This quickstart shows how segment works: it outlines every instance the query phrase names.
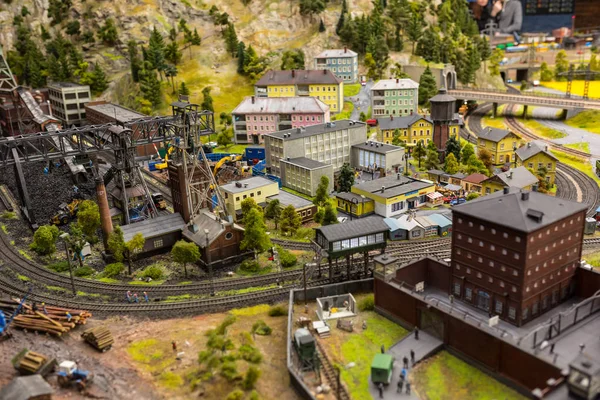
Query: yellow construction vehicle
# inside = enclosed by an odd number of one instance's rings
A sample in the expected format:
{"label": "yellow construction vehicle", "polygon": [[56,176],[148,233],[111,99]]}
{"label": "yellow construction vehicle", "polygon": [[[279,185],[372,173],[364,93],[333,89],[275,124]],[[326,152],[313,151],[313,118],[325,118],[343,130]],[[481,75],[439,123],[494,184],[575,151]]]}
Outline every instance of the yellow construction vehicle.
{"label": "yellow construction vehicle", "polygon": [[167,152],[165,155],[165,159],[160,162],[155,163],[154,166],[157,170],[162,170],[167,168],[168,166],[168,162],[170,154],[174,151],[175,147],[169,144]]}
{"label": "yellow construction vehicle", "polygon": [[235,162],[242,161],[242,155],[233,154],[231,155],[223,158],[217,162],[215,166],[213,172],[216,176],[218,172],[221,167],[227,163],[233,163]]}
{"label": "yellow construction vehicle", "polygon": [[59,207],[58,213],[51,218],[51,222],[55,225],[66,225],[70,220],[76,216],[78,210],[79,204],[84,200],[80,199],[75,199],[69,203],[62,203]]}

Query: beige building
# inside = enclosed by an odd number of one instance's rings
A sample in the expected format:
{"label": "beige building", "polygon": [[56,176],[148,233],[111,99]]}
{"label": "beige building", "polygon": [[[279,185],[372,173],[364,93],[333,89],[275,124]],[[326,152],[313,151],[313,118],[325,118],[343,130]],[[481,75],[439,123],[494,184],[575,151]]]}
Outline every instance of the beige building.
{"label": "beige building", "polygon": [[322,176],[327,176],[329,179],[328,193],[332,191],[333,185],[333,165],[327,164],[304,157],[297,158],[280,160],[282,185],[288,188],[292,189],[309,196],[315,196],[317,188],[320,182]]}
{"label": "beige building", "polygon": [[253,198],[257,204],[264,207],[267,202],[267,197],[273,196],[279,193],[278,183],[273,181],[259,176],[233,182],[220,186],[221,191],[223,194],[226,207],[229,214],[233,216],[236,221],[241,217],[241,205],[242,201],[248,198]]}
{"label": "beige building", "polygon": [[91,94],[90,87],[86,85],[81,85],[68,82],[58,82],[48,85],[48,90],[51,106],[52,116],[59,118],[62,122],[65,129],[74,125],[79,126],[83,124],[86,118],[85,104],[91,101]]}
{"label": "beige building", "polygon": [[334,172],[338,171],[344,163],[351,163],[351,146],[365,142],[367,135],[367,125],[362,122],[347,120],[341,120],[328,123],[286,130],[264,135],[267,171],[271,174],[281,177],[282,171],[281,160],[303,157],[323,163],[332,165]]}
{"label": "beige building", "polygon": [[366,141],[362,143],[352,146],[351,159],[351,164],[354,168],[361,169],[371,169],[382,170],[385,172],[391,171],[397,167],[401,168],[396,172],[403,172],[403,164],[404,148],[397,146],[382,143],[374,141]]}

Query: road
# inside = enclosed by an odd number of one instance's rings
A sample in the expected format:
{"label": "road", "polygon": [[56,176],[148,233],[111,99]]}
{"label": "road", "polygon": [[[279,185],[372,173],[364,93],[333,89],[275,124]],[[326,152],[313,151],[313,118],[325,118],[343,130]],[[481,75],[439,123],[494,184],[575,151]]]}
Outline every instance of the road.
{"label": "road", "polygon": [[370,91],[374,84],[373,80],[368,80],[365,86],[361,86],[361,90],[357,96],[345,97],[344,101],[350,101],[354,104],[354,108],[351,114],[350,119],[355,120],[359,120],[360,113],[363,112],[367,114],[370,104]]}

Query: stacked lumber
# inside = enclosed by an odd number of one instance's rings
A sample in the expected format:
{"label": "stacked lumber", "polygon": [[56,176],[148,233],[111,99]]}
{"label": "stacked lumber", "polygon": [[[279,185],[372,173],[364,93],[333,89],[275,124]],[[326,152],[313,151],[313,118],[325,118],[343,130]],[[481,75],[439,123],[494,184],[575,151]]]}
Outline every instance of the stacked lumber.
{"label": "stacked lumber", "polygon": [[[26,330],[45,333],[59,336],[70,331],[78,325],[86,324],[87,320],[92,315],[88,311],[78,310],[74,310],[60,307],[46,306],[45,313],[42,307],[38,305],[35,311],[30,303],[24,303],[21,309],[21,313],[15,316],[11,325],[12,326]],[[20,300],[18,299],[4,300],[0,301],[0,309],[11,315],[17,310]]]}
{"label": "stacked lumber", "polygon": [[111,347],[114,342],[111,332],[104,326],[97,327],[88,329],[81,334],[82,338],[88,343],[98,350],[103,352],[107,350]]}
{"label": "stacked lumber", "polygon": [[24,375],[29,375],[38,373],[44,375],[51,372],[57,361],[53,358],[49,358],[43,354],[23,349],[12,361],[13,365],[17,371]]}

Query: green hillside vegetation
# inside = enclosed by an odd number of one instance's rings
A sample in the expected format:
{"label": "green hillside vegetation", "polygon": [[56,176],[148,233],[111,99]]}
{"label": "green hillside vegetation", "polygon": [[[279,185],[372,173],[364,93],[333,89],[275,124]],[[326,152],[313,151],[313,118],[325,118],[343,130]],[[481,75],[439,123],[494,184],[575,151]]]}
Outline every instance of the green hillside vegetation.
{"label": "green hillside vegetation", "polygon": [[600,111],[592,110],[588,110],[580,113],[574,117],[569,119],[564,122],[573,127],[583,129],[595,133],[600,134]]}

